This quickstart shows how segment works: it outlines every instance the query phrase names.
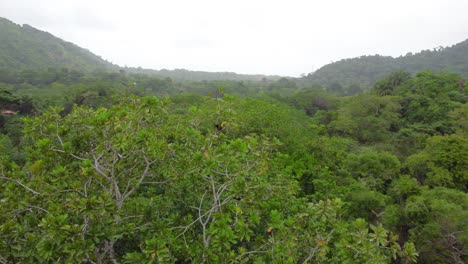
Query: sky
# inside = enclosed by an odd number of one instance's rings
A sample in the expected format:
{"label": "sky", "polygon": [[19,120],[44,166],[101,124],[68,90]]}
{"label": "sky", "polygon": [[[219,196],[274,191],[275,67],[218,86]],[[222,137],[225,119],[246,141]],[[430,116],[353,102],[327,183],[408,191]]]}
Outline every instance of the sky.
{"label": "sky", "polygon": [[0,15],[18,24],[28,24],[87,49],[113,63],[123,66],[157,69],[182,69],[290,76],[295,77],[315,71],[324,65],[341,59],[376,54],[395,57],[441,46],[450,46],[468,38],[468,0],[289,0],[285,1],[243,0],[123,0],[0,0]]}

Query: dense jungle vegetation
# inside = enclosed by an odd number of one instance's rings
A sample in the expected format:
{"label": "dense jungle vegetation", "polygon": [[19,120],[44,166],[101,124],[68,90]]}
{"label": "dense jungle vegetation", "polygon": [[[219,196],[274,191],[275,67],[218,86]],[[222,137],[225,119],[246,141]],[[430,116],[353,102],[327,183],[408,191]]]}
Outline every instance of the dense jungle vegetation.
{"label": "dense jungle vegetation", "polygon": [[273,82],[182,82],[124,73],[98,73],[91,75],[75,71],[50,69],[43,72],[2,72],[0,102],[3,108],[18,114],[1,116],[0,158],[0,260],[5,263],[48,263],[52,262],[125,263],[303,263],[462,263],[466,261],[468,205],[468,182],[467,97],[461,76],[447,73],[421,72],[413,76],[403,71],[396,72],[378,82],[371,91],[351,96],[339,96],[317,88],[298,88],[294,82],[283,79]]}
{"label": "dense jungle vegetation", "polygon": [[[442,71],[405,71],[397,68],[366,86],[354,83],[323,85],[298,79],[168,70],[169,76],[161,76],[139,69],[117,68],[72,45],[49,38],[51,49],[35,42],[45,34],[25,26],[12,26],[11,22],[0,20],[0,38],[0,111],[0,263],[403,263],[466,263],[468,238],[468,110],[464,76]],[[4,39],[13,40],[22,45],[7,44]],[[31,60],[38,65],[29,68]]]}

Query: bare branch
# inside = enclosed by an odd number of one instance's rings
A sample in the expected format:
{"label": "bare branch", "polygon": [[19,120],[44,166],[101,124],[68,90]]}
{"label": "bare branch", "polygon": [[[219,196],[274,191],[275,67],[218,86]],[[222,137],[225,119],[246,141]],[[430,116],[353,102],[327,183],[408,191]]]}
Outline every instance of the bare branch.
{"label": "bare branch", "polygon": [[[218,206],[213,207],[208,210],[203,214],[186,226],[178,227],[175,228],[180,228],[185,230],[175,238],[177,238],[184,234],[185,234],[186,231],[197,222],[199,222],[201,218],[202,218],[210,214],[216,210],[217,208],[222,206],[226,204],[232,200],[231,197],[228,197]],[[206,193],[205,191],[205,193],[204,196]],[[197,209],[199,208],[198,206]]]}
{"label": "bare branch", "polygon": [[0,264],[8,264],[7,260],[2,256],[0,254]]}
{"label": "bare branch", "polygon": [[385,215],[385,211],[379,212],[377,212],[372,209],[371,208],[372,213],[379,219],[384,213]]}
{"label": "bare branch", "polygon": [[[149,161],[147,157],[145,155],[144,157],[146,164],[146,166],[144,171],[136,184],[129,190],[126,189],[123,195],[119,201],[120,204],[122,205],[125,200],[140,186],[144,179],[148,174],[149,168],[150,170],[151,165],[155,163],[155,161]],[[128,187],[130,185],[127,185],[127,189]]]}
{"label": "bare branch", "polygon": [[91,166],[95,169],[95,171],[106,179],[106,180],[111,181],[111,178],[99,168],[101,167],[98,160],[98,158],[97,160],[95,156],[94,159],[94,165]]}
{"label": "bare branch", "polygon": [[63,150],[57,149],[53,146],[49,149],[56,152],[65,153],[65,151]]}
{"label": "bare branch", "polygon": [[207,211],[205,214],[201,215],[200,212],[201,209],[200,209],[203,203],[203,200],[207,192],[205,192],[202,196],[200,200],[200,205],[195,209],[199,210],[199,217],[186,226],[184,227],[179,227],[184,229],[184,231],[175,238],[177,238],[185,234],[190,227],[200,220],[201,216],[202,217],[209,213]]}
{"label": "bare branch", "polygon": [[29,205],[28,207],[37,209],[47,213],[51,213],[49,211],[41,207],[32,205]]}
{"label": "bare branch", "polygon": [[88,160],[87,159],[79,157],[71,153],[68,155],[72,156],[72,157],[82,161]]}
{"label": "bare branch", "polygon": [[59,125],[60,124],[56,123],[56,135],[59,141],[61,146],[63,147],[64,145],[62,140],[60,136],[59,135],[58,131],[59,129],[58,130]]}

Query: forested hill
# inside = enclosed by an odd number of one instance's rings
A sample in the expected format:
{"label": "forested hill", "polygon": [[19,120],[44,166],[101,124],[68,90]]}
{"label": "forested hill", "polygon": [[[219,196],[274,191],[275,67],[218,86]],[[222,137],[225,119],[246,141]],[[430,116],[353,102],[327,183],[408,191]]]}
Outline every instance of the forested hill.
{"label": "forested hill", "polygon": [[264,78],[271,80],[279,80],[279,76],[237,74],[232,72],[214,72],[192,71],[183,69],[171,70],[158,70],[135,68],[120,67],[104,60],[91,52],[76,45],[58,38],[47,32],[42,31],[26,24],[22,26],[14,23],[7,19],[0,17],[0,68],[9,71],[40,70],[51,68],[55,69],[66,68],[87,72],[96,70],[115,71],[121,70],[131,73],[150,75],[154,77],[170,78],[175,80],[190,81],[207,81],[220,80],[243,81],[258,81]]}
{"label": "forested hill", "polygon": [[49,68],[67,68],[88,71],[98,69],[117,69],[117,66],[106,61],[91,52],[76,45],[58,38],[47,32],[42,31],[26,24],[22,26],[0,17],[0,68],[20,70],[31,70]]}
{"label": "forested hill", "polygon": [[266,75],[256,74],[240,74],[232,72],[217,72],[195,71],[183,69],[177,69],[171,70],[163,69],[159,70],[136,68],[124,68],[124,70],[130,73],[143,74],[149,75],[155,77],[164,78],[168,77],[175,80],[184,81],[220,81],[224,80],[231,81],[261,81],[266,79],[273,81],[279,80],[281,76]]}
{"label": "forested hill", "polygon": [[357,85],[363,88],[369,88],[377,81],[397,70],[404,70],[414,74],[415,73],[423,70],[442,71],[446,71],[459,74],[463,76],[468,75],[468,39],[453,46],[444,48],[441,47],[433,50],[424,50],[415,54],[409,53],[404,56],[396,58],[377,55],[356,57],[358,58],[345,59],[326,65],[314,72],[299,80],[303,82],[313,83],[327,87],[338,86],[348,86],[352,84]]}

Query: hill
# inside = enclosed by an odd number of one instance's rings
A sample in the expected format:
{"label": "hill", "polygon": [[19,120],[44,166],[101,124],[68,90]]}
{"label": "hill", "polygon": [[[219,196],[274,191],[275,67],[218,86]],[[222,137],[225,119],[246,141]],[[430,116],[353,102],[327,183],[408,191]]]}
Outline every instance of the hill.
{"label": "hill", "polygon": [[345,59],[326,65],[314,72],[300,79],[301,82],[312,83],[326,87],[337,86],[348,86],[353,84],[365,88],[369,88],[377,81],[397,70],[404,70],[414,74],[415,73],[424,70],[429,70],[437,72],[445,71],[459,74],[463,76],[468,74],[468,39],[450,47],[440,47],[432,50],[424,50],[415,54],[410,53],[396,58],[381,55],[363,56],[355,58]]}
{"label": "hill", "polygon": [[149,75],[154,77],[165,78],[170,78],[175,80],[184,81],[220,81],[224,80],[231,81],[261,81],[267,79],[271,81],[275,81],[279,80],[282,76],[278,76],[255,74],[240,74],[232,72],[215,72],[197,71],[193,71],[185,69],[177,69],[171,70],[163,69],[159,70],[138,68],[124,68],[125,71],[130,73],[143,74]]}
{"label": "hill", "polygon": [[104,60],[100,57],[85,49],[81,48],[74,44],[58,38],[47,32],[42,31],[28,25],[18,25],[4,18],[0,18],[0,68],[23,70],[50,68],[67,68],[87,71],[99,69],[116,69],[116,66]]}
{"label": "hill", "polygon": [[258,81],[264,78],[271,80],[278,80],[280,76],[251,75],[228,72],[214,72],[192,71],[183,69],[169,70],[155,70],[149,69],[120,67],[110,63],[86,49],[80,47],[74,44],[58,38],[47,32],[39,30],[27,24],[21,26],[7,19],[0,17],[0,67],[9,71],[35,70],[47,68],[68,68],[87,72],[98,70],[114,71],[123,70],[130,73],[142,74],[165,78],[168,77],[172,79],[185,81],[222,80],[245,81]]}

